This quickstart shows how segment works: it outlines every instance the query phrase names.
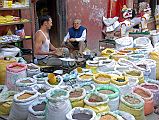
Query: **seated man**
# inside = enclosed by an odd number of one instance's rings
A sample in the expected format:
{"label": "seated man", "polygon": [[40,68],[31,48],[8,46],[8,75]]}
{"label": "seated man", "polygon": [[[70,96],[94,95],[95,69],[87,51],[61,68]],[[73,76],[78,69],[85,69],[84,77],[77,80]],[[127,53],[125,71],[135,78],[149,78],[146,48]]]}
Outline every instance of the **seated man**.
{"label": "seated man", "polygon": [[62,64],[60,60],[59,58],[58,60],[58,56],[66,55],[67,57],[69,54],[69,50],[66,48],[57,48],[53,46],[50,42],[49,31],[51,28],[52,24],[52,20],[50,16],[46,15],[42,16],[41,15],[40,22],[40,30],[38,30],[35,34],[35,40],[34,53],[37,60],[38,64],[43,65],[60,65]]}
{"label": "seated man", "polygon": [[86,28],[82,26],[81,25],[81,20],[79,19],[75,19],[73,22],[73,27],[69,28],[68,32],[64,39],[64,43],[63,43],[65,47],[69,48],[70,52],[72,52],[77,49],[78,49],[80,54],[82,54],[82,53],[84,50],[86,46]]}

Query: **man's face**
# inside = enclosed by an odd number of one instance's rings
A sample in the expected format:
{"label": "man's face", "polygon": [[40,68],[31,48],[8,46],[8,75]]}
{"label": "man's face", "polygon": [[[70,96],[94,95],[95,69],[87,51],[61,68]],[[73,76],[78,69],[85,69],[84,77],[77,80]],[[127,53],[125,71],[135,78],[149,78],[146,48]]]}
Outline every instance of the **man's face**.
{"label": "man's face", "polygon": [[48,22],[47,20],[47,26],[46,24],[47,28],[47,29],[51,29],[52,25],[52,19],[50,17]]}
{"label": "man's face", "polygon": [[81,24],[80,25],[80,21],[75,21],[73,22],[73,26],[76,30],[77,29],[79,28]]}

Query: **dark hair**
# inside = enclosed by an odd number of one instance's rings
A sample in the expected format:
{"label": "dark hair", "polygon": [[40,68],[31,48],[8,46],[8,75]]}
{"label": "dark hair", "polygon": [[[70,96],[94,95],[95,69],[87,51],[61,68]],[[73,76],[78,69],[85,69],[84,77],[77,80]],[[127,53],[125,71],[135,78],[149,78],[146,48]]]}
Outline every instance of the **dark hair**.
{"label": "dark hair", "polygon": [[44,24],[45,21],[49,21],[51,17],[48,15],[44,15],[40,17],[39,22],[40,26]]}

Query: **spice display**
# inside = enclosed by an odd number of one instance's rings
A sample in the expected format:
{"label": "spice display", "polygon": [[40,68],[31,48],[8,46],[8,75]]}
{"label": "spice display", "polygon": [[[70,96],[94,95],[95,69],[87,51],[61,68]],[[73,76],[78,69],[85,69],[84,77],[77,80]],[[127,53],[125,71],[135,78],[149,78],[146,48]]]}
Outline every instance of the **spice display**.
{"label": "spice display", "polygon": [[97,94],[92,94],[89,99],[88,101],[91,102],[102,102],[103,100],[101,97],[96,95]]}
{"label": "spice display", "polygon": [[35,106],[33,106],[33,110],[36,111],[44,111],[45,109],[46,103],[44,102],[41,103]]}
{"label": "spice display", "polygon": [[110,114],[107,114],[103,116],[99,119],[102,120],[117,120],[117,118]]}
{"label": "spice display", "polygon": [[107,78],[103,76],[98,76],[96,79],[100,81],[107,81],[111,79],[109,78]]}
{"label": "spice display", "polygon": [[17,99],[22,100],[29,98],[35,94],[25,93],[17,97]]}
{"label": "spice display", "polygon": [[69,97],[72,98],[80,97],[82,94],[82,90],[73,90],[75,91],[71,91],[69,94]]}
{"label": "spice display", "polygon": [[32,81],[28,79],[20,81],[22,83],[32,83]]}
{"label": "spice display", "polygon": [[124,100],[131,104],[139,104],[140,102],[140,100],[131,96],[124,96],[124,98],[123,96]]}
{"label": "spice display", "polygon": [[73,119],[80,120],[89,120],[93,117],[92,116],[91,114],[81,113],[75,113],[77,114],[73,114],[72,117]]}
{"label": "spice display", "polygon": [[141,89],[135,89],[134,92],[143,97],[146,98],[150,97],[150,95],[148,93]]}
{"label": "spice display", "polygon": [[115,92],[111,90],[100,90],[97,92],[104,94],[114,94]]}
{"label": "spice display", "polygon": [[147,89],[151,89],[156,90],[159,88],[155,85],[148,85],[145,84],[141,86],[145,88]]}
{"label": "spice display", "polygon": [[88,74],[84,74],[79,77],[82,79],[90,79],[94,76],[89,74]]}

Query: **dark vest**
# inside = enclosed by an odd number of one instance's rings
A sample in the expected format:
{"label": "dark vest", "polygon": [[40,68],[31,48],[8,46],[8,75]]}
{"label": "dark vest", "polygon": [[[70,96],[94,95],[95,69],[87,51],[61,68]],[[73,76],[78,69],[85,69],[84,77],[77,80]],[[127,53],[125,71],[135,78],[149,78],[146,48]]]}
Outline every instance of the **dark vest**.
{"label": "dark vest", "polygon": [[80,38],[81,37],[83,32],[86,28],[82,26],[80,26],[79,29],[74,29],[73,27],[69,28],[69,32],[70,38]]}
{"label": "dark vest", "polygon": [[[69,28],[69,32],[68,30],[70,37],[71,38],[80,38],[81,37],[83,32],[86,28],[82,26],[80,26],[79,29],[74,29],[73,27]],[[72,42],[72,44],[74,47],[78,46],[79,42],[75,41],[76,42]]]}

